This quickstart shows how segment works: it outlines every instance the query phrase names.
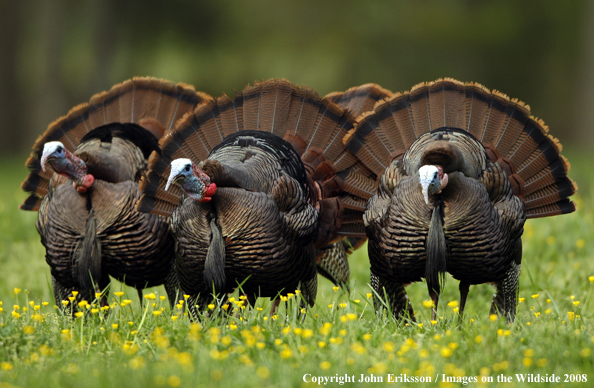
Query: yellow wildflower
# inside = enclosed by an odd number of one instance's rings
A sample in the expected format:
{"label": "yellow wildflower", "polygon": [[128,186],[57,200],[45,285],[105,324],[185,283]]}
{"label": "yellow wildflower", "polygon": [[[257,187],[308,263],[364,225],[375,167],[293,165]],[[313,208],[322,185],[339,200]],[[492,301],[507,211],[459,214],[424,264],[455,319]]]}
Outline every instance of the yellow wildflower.
{"label": "yellow wildflower", "polygon": [[448,347],[443,347],[440,351],[441,356],[445,358],[449,358],[452,354],[452,350]]}
{"label": "yellow wildflower", "polygon": [[290,348],[285,348],[280,352],[280,356],[282,359],[286,359],[292,357],[292,352]]}
{"label": "yellow wildflower", "polygon": [[[178,376],[174,375],[172,375],[167,378],[167,382],[169,386],[174,387],[172,388],[179,387],[181,384],[181,380]],[[211,376],[214,380],[215,374],[215,372],[219,370],[213,370],[211,374]]]}
{"label": "yellow wildflower", "polygon": [[[13,369],[13,365],[11,363],[5,362],[1,362],[0,365],[0,369],[4,371],[9,371]],[[20,288],[19,291],[20,293]]]}
{"label": "yellow wildflower", "polygon": [[261,366],[257,368],[256,373],[259,377],[263,379],[267,379],[269,377],[270,373],[268,368],[264,366]]}

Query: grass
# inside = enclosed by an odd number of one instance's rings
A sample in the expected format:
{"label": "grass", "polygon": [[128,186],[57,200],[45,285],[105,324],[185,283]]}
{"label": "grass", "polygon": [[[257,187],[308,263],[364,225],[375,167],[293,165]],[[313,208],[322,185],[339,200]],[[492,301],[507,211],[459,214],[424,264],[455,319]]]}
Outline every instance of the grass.
{"label": "grass", "polygon": [[[375,315],[368,296],[369,266],[365,250],[359,251],[351,257],[352,286],[350,294],[332,288],[332,284],[321,278],[316,306],[300,321],[297,300],[300,295],[293,293],[275,317],[269,317],[269,302],[260,299],[257,309],[242,308],[239,296],[231,303],[234,314],[191,323],[178,307],[170,310],[163,287],[147,290],[142,308],[135,291],[113,281],[109,313],[94,306],[82,307],[88,312],[77,318],[64,317],[55,309],[49,279],[49,271],[35,226],[36,213],[18,211],[17,206],[25,197],[18,185],[26,173],[21,166],[25,158],[2,160],[0,196],[0,309],[0,388],[48,386],[96,387],[115,386],[138,387],[199,387],[256,386],[295,387],[318,385],[304,382],[316,377],[375,376],[387,381],[388,375],[432,378],[421,386],[457,386],[461,384],[443,382],[444,377],[473,386],[515,387],[534,384],[519,382],[516,374],[557,375],[563,385],[566,379],[594,381],[592,351],[594,344],[593,306],[594,270],[592,187],[594,177],[587,171],[590,164],[587,153],[567,155],[574,165],[570,174],[580,185],[577,213],[560,217],[528,221],[525,230],[519,306],[516,323],[509,325],[488,315],[493,289],[487,285],[472,286],[463,325],[457,323],[458,282],[450,278],[441,297],[437,322],[430,322],[430,311],[423,302],[429,300],[425,284],[420,283],[407,287],[419,324],[397,322],[386,314]],[[481,384],[483,378],[495,381]],[[513,382],[501,382],[504,376]]]}

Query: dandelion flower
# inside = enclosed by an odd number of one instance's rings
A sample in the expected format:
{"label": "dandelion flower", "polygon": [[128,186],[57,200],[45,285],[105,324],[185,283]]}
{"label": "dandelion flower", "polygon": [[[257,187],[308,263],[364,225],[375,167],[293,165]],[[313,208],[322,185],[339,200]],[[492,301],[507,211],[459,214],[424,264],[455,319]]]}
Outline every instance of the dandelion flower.
{"label": "dandelion flower", "polygon": [[259,377],[263,379],[267,379],[269,377],[270,373],[269,369],[268,368],[264,366],[261,366],[256,369],[256,373]]}
{"label": "dandelion flower", "polygon": [[576,247],[579,249],[583,248],[585,245],[585,240],[581,238],[576,241]]}
{"label": "dandelion flower", "polygon": [[286,359],[292,357],[293,354],[291,349],[289,348],[285,348],[280,352],[280,356],[282,359]]}
{"label": "dandelion flower", "polygon": [[451,351],[453,350],[448,347],[443,347],[440,351],[440,355],[445,358],[449,358],[452,354],[453,352]]}
{"label": "dandelion flower", "polygon": [[[13,365],[11,363],[5,362],[1,362],[0,365],[0,369],[5,371],[9,371],[13,369]],[[19,291],[20,293],[20,290]]]}
{"label": "dandelion flower", "polygon": [[320,363],[320,368],[324,370],[326,370],[330,368],[331,367],[331,363],[327,361],[322,361],[324,362]]}

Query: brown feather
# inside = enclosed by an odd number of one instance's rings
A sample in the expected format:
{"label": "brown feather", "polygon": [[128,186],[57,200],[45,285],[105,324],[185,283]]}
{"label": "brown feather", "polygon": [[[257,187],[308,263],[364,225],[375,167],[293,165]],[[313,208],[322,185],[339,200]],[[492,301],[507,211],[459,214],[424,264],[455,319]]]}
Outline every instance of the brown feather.
{"label": "brown feather", "polygon": [[[168,81],[151,78],[135,78],[112,87],[109,91],[99,93],[91,97],[89,103],[80,104],[71,109],[67,115],[59,118],[49,125],[47,129],[36,141],[26,165],[32,172],[22,185],[39,197],[39,202],[47,193],[47,188],[52,174],[51,167],[44,173],[39,163],[44,144],[50,141],[61,141],[69,151],[74,152],[84,135],[99,126],[112,122],[132,122],[137,123],[141,121],[148,123],[149,129],[155,134],[162,131],[163,121],[168,125],[177,120],[187,111],[203,101],[210,99],[208,95],[196,92],[193,87],[183,84],[174,84]],[[162,109],[159,116],[157,107],[162,100],[170,109]]]}
{"label": "brown feather", "polygon": [[[441,127],[457,128],[468,132],[483,143],[491,160],[500,162],[508,174],[514,193],[519,196],[527,196],[537,191],[547,198],[532,197],[531,203],[540,204],[551,201],[555,196],[541,190],[547,187],[551,190],[562,190],[569,194],[568,185],[550,186],[567,175],[570,166],[560,154],[562,148],[558,140],[548,134],[548,129],[542,121],[531,116],[529,106],[516,99],[512,99],[497,91],[491,91],[476,83],[464,83],[448,78],[417,85],[408,92],[396,94],[385,101],[377,103],[373,111],[359,116],[355,127],[343,139],[348,149],[368,168],[379,176],[395,156],[407,148],[422,134]],[[450,162],[436,159],[435,153],[431,157],[425,158],[424,163],[444,164]],[[563,204],[566,196],[557,200],[566,212],[569,208]]]}

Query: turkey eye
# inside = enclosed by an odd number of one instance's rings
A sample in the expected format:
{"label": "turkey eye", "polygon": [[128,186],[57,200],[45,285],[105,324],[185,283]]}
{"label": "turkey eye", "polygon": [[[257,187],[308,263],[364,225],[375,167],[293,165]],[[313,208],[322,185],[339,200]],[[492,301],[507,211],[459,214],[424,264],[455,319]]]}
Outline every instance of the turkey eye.
{"label": "turkey eye", "polygon": [[186,165],[185,170],[187,172],[191,171],[190,170],[190,166],[188,165]]}

